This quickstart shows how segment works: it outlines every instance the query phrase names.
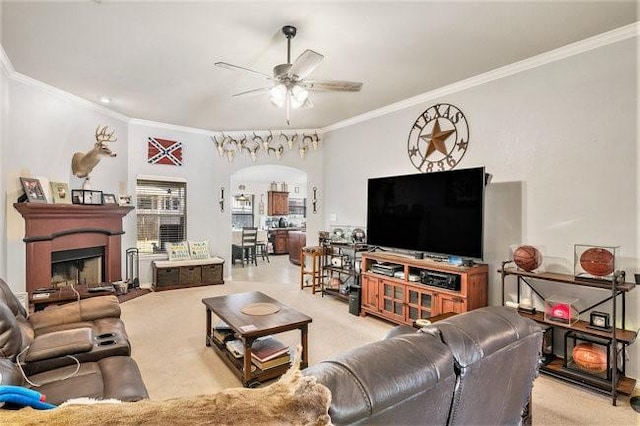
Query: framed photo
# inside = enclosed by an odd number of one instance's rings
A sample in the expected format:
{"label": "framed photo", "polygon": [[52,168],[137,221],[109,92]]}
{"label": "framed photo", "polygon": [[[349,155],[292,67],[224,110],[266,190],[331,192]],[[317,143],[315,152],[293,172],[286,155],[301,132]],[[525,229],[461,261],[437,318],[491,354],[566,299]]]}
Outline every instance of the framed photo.
{"label": "framed photo", "polygon": [[117,202],[114,194],[103,194],[103,204],[108,205],[112,205],[117,204]]}
{"label": "framed photo", "polygon": [[71,198],[73,204],[96,205],[103,205],[103,195],[102,191],[86,190],[72,190]]}
{"label": "framed photo", "polygon": [[607,330],[605,331],[611,330],[610,319],[609,313],[594,311],[590,313],[590,319],[589,328],[592,328],[602,330]]}
{"label": "framed photo", "polygon": [[132,196],[130,195],[120,195],[118,199],[118,204],[121,206],[128,206],[132,205]]}
{"label": "framed photo", "polygon": [[69,190],[68,184],[63,182],[50,182],[51,192],[52,192],[53,202],[57,204],[72,204],[71,198],[71,194]]}
{"label": "framed photo", "polygon": [[28,202],[39,203],[46,203],[47,201],[42,187],[39,180],[35,178],[19,177]]}

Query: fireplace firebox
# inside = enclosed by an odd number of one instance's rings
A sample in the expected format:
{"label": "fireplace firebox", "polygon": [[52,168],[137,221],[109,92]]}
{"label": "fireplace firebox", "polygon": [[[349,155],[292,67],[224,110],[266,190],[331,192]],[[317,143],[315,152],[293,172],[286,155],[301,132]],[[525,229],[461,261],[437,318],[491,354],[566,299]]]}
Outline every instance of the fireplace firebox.
{"label": "fireplace firebox", "polygon": [[92,247],[88,248],[76,249],[53,252],[51,256],[51,287],[60,287],[79,284],[88,285],[104,283],[104,247]]}

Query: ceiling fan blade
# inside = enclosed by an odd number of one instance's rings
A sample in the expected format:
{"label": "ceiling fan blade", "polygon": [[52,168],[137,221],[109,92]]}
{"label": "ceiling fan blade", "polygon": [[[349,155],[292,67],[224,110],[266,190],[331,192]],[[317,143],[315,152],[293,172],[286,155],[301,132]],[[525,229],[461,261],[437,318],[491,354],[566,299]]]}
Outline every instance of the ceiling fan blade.
{"label": "ceiling fan blade", "polygon": [[288,77],[294,77],[298,80],[302,80],[308,75],[321,63],[324,58],[324,56],[312,50],[305,50],[294,62],[288,72]]}
{"label": "ceiling fan blade", "polygon": [[268,80],[273,80],[273,78],[269,75],[256,71],[243,67],[231,64],[224,62],[217,62],[213,65],[223,68],[236,71],[240,71],[258,76],[264,78]]}
{"label": "ceiling fan blade", "polygon": [[300,83],[304,88],[310,91],[334,91],[353,92],[357,92],[361,90],[363,84],[359,82],[341,81],[316,81],[308,80]]}
{"label": "ceiling fan blade", "polygon": [[232,95],[232,97],[249,96],[253,96],[257,95],[266,94],[271,90],[271,87],[267,87],[265,88],[259,88],[237,93]]}

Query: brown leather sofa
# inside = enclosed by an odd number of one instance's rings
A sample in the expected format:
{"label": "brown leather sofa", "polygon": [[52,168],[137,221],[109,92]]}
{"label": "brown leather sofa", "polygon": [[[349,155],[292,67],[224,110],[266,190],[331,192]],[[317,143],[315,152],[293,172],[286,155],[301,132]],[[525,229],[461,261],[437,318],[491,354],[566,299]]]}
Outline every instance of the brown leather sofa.
{"label": "brown leather sofa", "polygon": [[0,303],[4,303],[9,308],[22,332],[22,344],[19,352],[23,352],[20,360],[25,362],[24,369],[28,375],[76,363],[68,355],[72,355],[81,362],[90,362],[113,356],[128,356],[132,352],[124,325],[120,317],[121,310],[117,298],[113,296],[94,297],[54,307],[28,315],[25,309],[4,281],[0,278]]}
{"label": "brown leather sofa", "polygon": [[[22,363],[18,364],[18,356],[23,351],[29,356],[33,347],[25,352],[23,341],[23,331],[14,314],[5,303],[0,303],[0,385],[10,385],[28,387],[37,387],[38,392],[45,394],[49,403],[59,404],[71,398],[86,397],[101,399],[113,398],[124,401],[135,401],[149,397],[136,362],[130,356],[108,356],[92,361],[82,360],[82,353],[78,354],[78,341],[91,335],[91,329],[87,327],[60,331],[45,335],[50,338],[51,347],[45,350],[41,350],[33,356],[39,364],[38,372],[31,371],[27,368],[20,369]],[[58,367],[56,359],[68,359],[72,365]],[[69,331],[73,336],[60,337],[60,333],[68,333]],[[32,363],[27,361],[23,367],[27,367]],[[47,358],[48,355],[56,355],[52,358]]]}
{"label": "brown leather sofa", "polygon": [[308,368],[302,373],[314,376],[332,391],[332,400],[329,412],[333,424],[458,425],[479,424],[486,425],[519,424],[527,421],[528,407],[532,385],[538,370],[542,337],[541,329],[535,322],[521,317],[513,310],[502,307],[488,307],[457,315],[435,323],[419,331],[405,326],[395,328],[386,339],[356,349]]}

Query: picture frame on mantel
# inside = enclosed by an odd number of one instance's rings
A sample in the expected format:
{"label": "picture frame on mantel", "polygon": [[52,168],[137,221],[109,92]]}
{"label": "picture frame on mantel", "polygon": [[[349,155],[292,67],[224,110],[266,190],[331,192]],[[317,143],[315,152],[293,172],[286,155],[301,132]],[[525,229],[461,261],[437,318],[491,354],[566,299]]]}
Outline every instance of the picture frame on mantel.
{"label": "picture frame on mantel", "polygon": [[116,200],[116,198],[114,194],[110,194],[104,193],[103,196],[103,204],[106,205],[116,205],[118,204]]}
{"label": "picture frame on mantel", "polygon": [[46,200],[45,194],[39,180],[40,179],[24,177],[20,177],[21,184],[23,188],[26,197],[26,201],[33,203],[47,203],[47,198]]}
{"label": "picture frame on mantel", "polygon": [[78,189],[79,190],[74,189],[72,192],[72,204],[91,205],[103,205],[103,191],[86,190]]}
{"label": "picture frame on mantel", "polygon": [[71,199],[71,195],[68,184],[65,182],[50,182],[51,189],[53,201],[56,204],[70,204],[72,203]]}

